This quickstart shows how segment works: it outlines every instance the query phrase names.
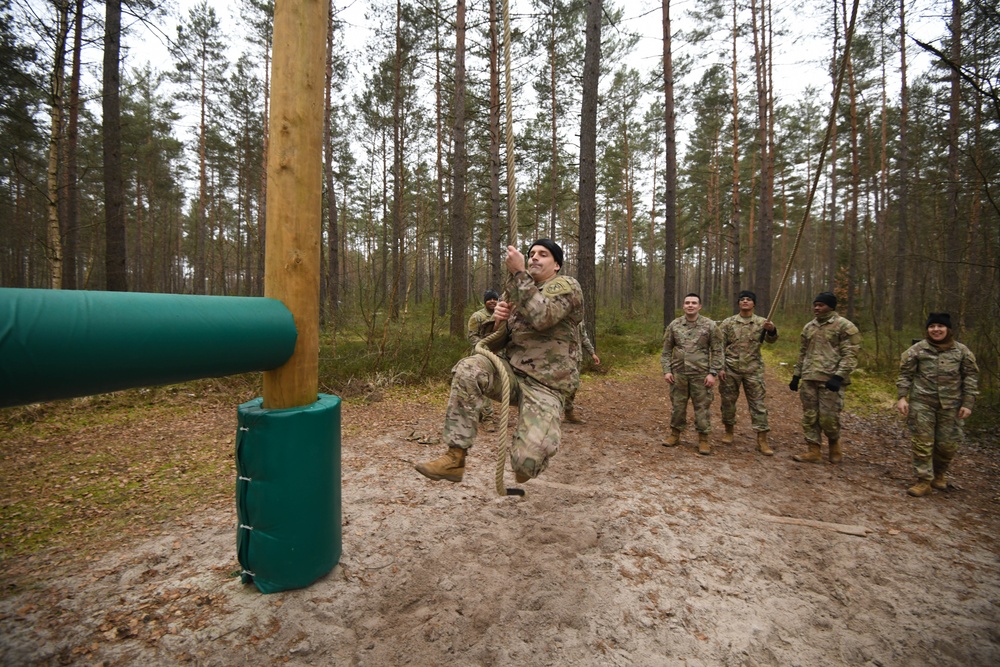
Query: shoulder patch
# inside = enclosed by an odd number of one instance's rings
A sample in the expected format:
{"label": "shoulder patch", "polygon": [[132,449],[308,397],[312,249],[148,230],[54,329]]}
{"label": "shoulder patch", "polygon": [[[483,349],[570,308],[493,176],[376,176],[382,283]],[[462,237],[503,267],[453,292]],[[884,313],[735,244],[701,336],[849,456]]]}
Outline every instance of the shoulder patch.
{"label": "shoulder patch", "polygon": [[850,324],[845,328],[845,333],[849,336],[853,336],[860,333],[858,327],[852,323],[848,323]]}
{"label": "shoulder patch", "polygon": [[543,289],[543,294],[547,297],[553,297],[573,293],[573,287],[569,280],[562,277],[558,277],[546,284]]}

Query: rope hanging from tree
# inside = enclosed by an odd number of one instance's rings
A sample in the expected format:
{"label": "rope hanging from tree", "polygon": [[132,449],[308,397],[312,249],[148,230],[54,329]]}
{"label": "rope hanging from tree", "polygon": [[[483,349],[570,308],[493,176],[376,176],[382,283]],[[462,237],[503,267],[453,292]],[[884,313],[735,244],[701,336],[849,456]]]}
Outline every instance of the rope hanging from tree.
{"label": "rope hanging from tree", "polygon": [[[842,86],[846,73],[859,5],[859,0],[854,0],[850,22],[845,38],[845,47],[833,93],[833,100],[825,134],[821,148],[816,172],[809,190],[802,222],[799,226],[791,252],[786,262],[777,290],[769,308],[767,319],[771,319],[775,312],[806,226],[809,220],[810,211],[822,172],[827,152],[836,120],[838,102],[842,90]],[[760,341],[763,342],[766,331],[761,331]]]}
{"label": "rope hanging from tree", "polygon": [[[497,434],[497,454],[495,480],[497,494],[501,496],[512,495],[524,495],[523,489],[505,487],[504,472],[509,449],[508,436],[510,380],[506,367],[501,359],[489,349],[489,345],[506,335],[507,327],[505,322],[501,327],[479,342],[475,348],[475,352],[487,357],[493,366],[501,382],[501,395]],[[507,209],[509,222],[508,235],[508,244],[517,247],[517,213],[514,159],[514,150],[511,73],[511,35],[509,5],[509,0],[503,0],[505,92]],[[508,274],[503,300],[508,301],[512,277]]]}

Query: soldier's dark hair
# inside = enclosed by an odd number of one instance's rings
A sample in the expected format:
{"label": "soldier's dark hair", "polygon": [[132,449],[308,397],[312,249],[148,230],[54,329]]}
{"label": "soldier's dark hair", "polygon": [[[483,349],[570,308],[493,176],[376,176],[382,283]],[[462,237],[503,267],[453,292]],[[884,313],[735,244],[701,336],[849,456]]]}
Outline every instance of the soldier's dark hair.
{"label": "soldier's dark hair", "polygon": [[696,293],[692,292],[685,295],[684,299],[686,299],[689,297],[694,297],[698,299],[699,303],[699,305],[702,301],[700,295]]}

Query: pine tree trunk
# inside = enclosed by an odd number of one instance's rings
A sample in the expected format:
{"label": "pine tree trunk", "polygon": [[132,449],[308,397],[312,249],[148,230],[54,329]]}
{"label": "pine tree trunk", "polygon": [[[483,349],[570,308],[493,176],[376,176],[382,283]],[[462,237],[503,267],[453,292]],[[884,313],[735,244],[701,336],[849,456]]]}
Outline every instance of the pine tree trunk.
{"label": "pine tree trunk", "polygon": [[603,0],[588,0],[585,22],[585,52],[584,59],[580,133],[579,226],[578,277],[584,297],[585,311],[585,327],[593,341],[596,321],[596,233],[597,211],[596,203],[597,173],[597,121],[601,50],[601,36],[603,9]]}
{"label": "pine tree trunk", "polygon": [[733,299],[741,290],[741,220],[740,197],[739,132],[739,95],[737,69],[738,4],[733,0],[732,60],[731,64],[732,74],[732,131],[733,135],[732,156],[731,223],[730,227],[732,262],[731,289]]}
{"label": "pine tree trunk", "polygon": [[497,3],[493,0],[489,1],[489,28],[490,46],[489,55],[490,77],[490,108],[489,113],[490,135],[490,202],[489,241],[486,255],[489,272],[488,284],[491,289],[498,289],[503,281],[501,261],[501,196],[500,192],[501,152],[499,49]]}
{"label": "pine tree trunk", "polygon": [[901,46],[899,143],[898,162],[899,181],[898,186],[898,227],[896,233],[896,259],[894,293],[893,330],[899,332],[903,329],[905,316],[905,286],[908,262],[906,247],[908,231],[909,159],[908,131],[909,115],[909,91],[907,80],[905,0],[900,0],[900,42]]}
{"label": "pine tree trunk", "polygon": [[452,294],[451,303],[450,334],[454,337],[464,336],[466,329],[465,309],[468,298],[468,228],[465,209],[466,203],[466,184],[467,162],[465,143],[465,20],[466,0],[457,0],[456,25],[456,38],[454,146],[452,209],[451,215],[452,259]]}
{"label": "pine tree trunk", "polygon": [[676,197],[677,179],[675,111],[672,54],[672,42],[670,10],[670,0],[662,0],[663,56],[666,161],[665,174],[665,210],[664,241],[665,263],[663,295],[664,299],[663,324],[665,328],[673,319],[676,305],[677,261],[677,224]]}
{"label": "pine tree trunk", "polygon": [[57,16],[50,98],[50,127],[47,178],[48,205],[47,209],[48,233],[48,257],[51,289],[61,289],[63,280],[63,263],[62,232],[60,220],[60,156],[63,143],[62,125],[63,119],[66,42],[68,31],[68,0],[62,0],[56,4]]}

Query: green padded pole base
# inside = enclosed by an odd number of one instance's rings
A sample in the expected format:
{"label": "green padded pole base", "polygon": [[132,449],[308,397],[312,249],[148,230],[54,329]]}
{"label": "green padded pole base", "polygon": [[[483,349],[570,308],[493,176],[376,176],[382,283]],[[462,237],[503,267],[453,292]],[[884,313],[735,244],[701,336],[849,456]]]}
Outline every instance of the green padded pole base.
{"label": "green padded pole base", "polygon": [[236,445],[237,552],[244,583],[253,583],[263,594],[305,587],[328,573],[338,564],[342,550],[341,517],[341,482],[340,397],[320,394],[317,401],[309,405],[287,409],[263,409],[261,397],[239,406]]}

